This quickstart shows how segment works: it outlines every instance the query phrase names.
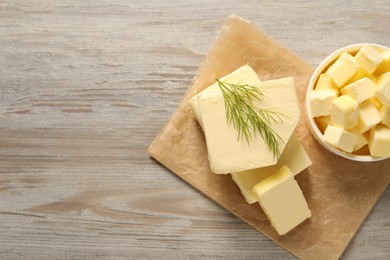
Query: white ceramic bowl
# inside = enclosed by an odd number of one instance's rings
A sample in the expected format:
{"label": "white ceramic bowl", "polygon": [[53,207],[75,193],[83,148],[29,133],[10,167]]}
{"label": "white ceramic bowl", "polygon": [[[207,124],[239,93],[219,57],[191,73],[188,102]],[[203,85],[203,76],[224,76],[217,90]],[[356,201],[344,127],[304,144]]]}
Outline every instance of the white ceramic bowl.
{"label": "white ceramic bowl", "polygon": [[349,54],[355,55],[361,47],[367,45],[371,45],[381,51],[390,51],[390,48],[385,46],[376,44],[368,43],[361,43],[344,47],[334,52],[324,59],[319,65],[314,72],[310,80],[307,91],[306,96],[306,108],[308,123],[310,129],[316,140],[325,148],[331,152],[345,158],[356,161],[365,162],[372,162],[387,159],[382,157],[376,157],[369,155],[358,155],[345,152],[339,149],[328,143],[324,140],[323,135],[317,125],[314,119],[311,115],[310,100],[311,91],[312,91],[319,76],[322,73],[344,52],[351,53]]}

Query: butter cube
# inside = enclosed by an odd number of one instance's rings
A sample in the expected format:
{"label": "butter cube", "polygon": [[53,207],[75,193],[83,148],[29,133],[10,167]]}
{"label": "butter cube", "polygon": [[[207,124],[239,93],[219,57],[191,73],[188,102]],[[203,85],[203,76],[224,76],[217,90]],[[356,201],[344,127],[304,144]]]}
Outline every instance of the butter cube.
{"label": "butter cube", "polygon": [[372,129],[370,134],[369,145],[369,149],[372,156],[385,157],[389,157],[390,155],[390,128],[383,126],[379,125]]}
{"label": "butter cube", "polygon": [[341,128],[329,125],[326,129],[324,135],[324,140],[330,144],[346,152],[347,152],[351,153],[354,149],[357,141],[357,137],[356,135],[345,130]]}
{"label": "butter cube", "polygon": [[329,77],[322,73],[319,77],[316,84],[315,89],[316,90],[329,89],[334,91],[337,97],[339,94],[339,89],[335,84]]}
{"label": "butter cube", "polygon": [[381,121],[383,124],[390,128],[390,106],[383,106],[380,110],[382,120]]}
{"label": "butter cube", "polygon": [[287,144],[277,164],[272,166],[265,167],[239,172],[235,172],[231,174],[233,179],[239,188],[247,202],[251,204],[258,201],[258,197],[253,191],[253,187],[258,183],[271,175],[284,165],[287,165],[293,174],[296,175],[311,165],[312,163],[306,152],[301,144],[295,135],[293,134]]}
{"label": "butter cube", "polygon": [[[276,164],[278,159],[269,150],[263,138],[259,134],[252,138],[249,144],[245,139],[238,139],[238,135],[236,129],[227,123],[224,98],[219,87],[215,87],[211,86],[212,90],[201,94],[197,96],[200,115],[205,135],[209,161],[211,170],[215,173],[220,174],[224,174],[268,166]],[[283,123],[271,123],[270,126],[281,138],[283,142],[279,147],[282,153],[299,120],[300,114],[298,102],[293,78],[287,78],[262,82],[261,83],[254,71],[250,77],[245,73],[245,77],[239,76],[233,71],[234,77],[226,76],[220,80],[231,83],[244,83],[256,86],[262,90],[268,98],[254,103],[255,106],[262,109],[267,109],[284,114],[287,118],[283,118]]]}
{"label": "butter cube", "polygon": [[346,129],[352,128],[356,126],[358,122],[359,108],[358,102],[350,96],[346,95],[342,95],[333,100],[331,106],[331,118],[333,125]]}
{"label": "butter cube", "polygon": [[365,77],[348,85],[341,89],[341,93],[344,95],[348,95],[352,97],[358,101],[358,103],[361,103],[366,100],[370,98],[375,96],[375,83],[370,80],[369,78]]}
{"label": "butter cube", "polygon": [[349,132],[354,133],[352,134],[356,135],[357,139],[353,150],[354,152],[357,151],[363,147],[368,144],[368,140],[369,140],[367,132],[362,134],[357,132],[356,130],[352,129],[348,131]]}
{"label": "butter cube", "polygon": [[379,123],[380,123],[382,118],[381,117],[380,113],[373,104],[369,101],[366,101],[361,104],[360,103],[359,110],[358,123],[357,125],[354,129],[359,133],[363,133],[369,130]]}
{"label": "butter cube", "polygon": [[376,85],[376,89],[375,94],[376,96],[383,105],[389,106],[390,104],[390,72],[388,72],[383,74],[378,78],[378,80]]}
{"label": "butter cube", "polygon": [[374,47],[370,45],[365,45],[367,46],[363,46],[355,56],[355,60],[368,74],[372,74],[374,72],[384,59],[383,54]]}
{"label": "butter cube", "polygon": [[346,53],[344,53],[340,55],[340,56],[328,69],[325,74],[332,79],[339,88],[343,86],[353,75],[357,73],[358,69],[358,65],[350,54]]}
{"label": "butter cube", "polygon": [[331,103],[337,96],[337,95],[333,90],[329,89],[321,89],[319,90],[313,90],[311,93],[310,98],[310,102],[311,112],[313,117],[323,116],[327,116],[330,115]]}
{"label": "butter cube", "polygon": [[253,191],[257,194],[259,203],[267,217],[279,235],[283,235],[285,234],[297,226],[305,220],[311,217],[311,212],[302,192],[291,171],[285,165],[276,172],[253,187]]}
{"label": "butter cube", "polygon": [[384,73],[389,72],[390,72],[390,51],[385,51],[387,52],[382,52],[384,58],[382,62],[378,67],[374,73],[374,74],[378,76]]}
{"label": "butter cube", "polygon": [[370,102],[373,103],[373,104],[379,111],[383,106],[383,105],[376,97],[375,95],[374,97],[370,98]]}
{"label": "butter cube", "polygon": [[352,83],[365,77],[369,78],[371,81],[376,82],[376,76],[372,74],[368,74],[363,68],[359,66],[358,69],[357,73],[344,84],[347,85],[348,85]]}

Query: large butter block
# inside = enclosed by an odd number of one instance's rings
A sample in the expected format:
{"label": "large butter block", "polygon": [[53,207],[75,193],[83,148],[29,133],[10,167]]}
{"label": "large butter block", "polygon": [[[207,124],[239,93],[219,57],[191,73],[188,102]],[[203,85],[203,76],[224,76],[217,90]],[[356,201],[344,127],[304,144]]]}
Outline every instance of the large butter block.
{"label": "large butter block", "polygon": [[336,92],[330,89],[320,89],[318,90],[314,90],[311,92],[310,99],[310,103],[311,113],[313,117],[326,116],[330,115],[331,103],[337,96]]}
{"label": "large butter block", "polygon": [[378,80],[376,85],[376,89],[375,94],[376,96],[383,105],[389,106],[390,104],[390,72],[388,72],[383,74],[378,78]]}
{"label": "large butter block", "polygon": [[[224,174],[268,166],[276,164],[278,159],[269,150],[263,138],[258,134],[248,143],[245,139],[240,140],[236,131],[232,125],[228,125],[227,121],[223,95],[218,87],[214,90],[198,95],[198,102],[201,120],[203,124],[211,170],[215,173],[220,174]],[[286,118],[283,117],[283,123],[270,123],[270,127],[280,136],[283,141],[279,148],[282,153],[284,148],[297,124],[299,120],[300,114],[293,78],[286,78],[261,82],[255,74],[253,77],[236,77],[232,78],[228,76],[224,77],[222,81],[233,83],[245,83],[257,86],[268,97],[263,100],[255,103],[256,107],[270,110],[284,114]]]}
{"label": "large butter block", "polygon": [[331,106],[331,119],[333,124],[342,128],[347,129],[352,128],[356,126],[358,122],[359,106],[357,101],[351,97],[347,95],[342,95],[333,100]]}
{"label": "large butter block", "polygon": [[366,101],[361,104],[360,103],[359,110],[358,122],[357,126],[354,128],[360,134],[365,132],[369,130],[379,123],[380,123],[382,118],[381,117],[380,113],[376,108],[373,103],[370,102],[370,101]]}
{"label": "large butter block", "polygon": [[299,141],[295,135],[293,134],[287,144],[277,164],[272,166],[255,169],[239,172],[235,172],[231,174],[233,179],[239,188],[244,197],[249,204],[253,203],[258,201],[258,197],[253,191],[253,187],[258,183],[268,177],[279,169],[286,164],[293,174],[296,175],[311,165],[312,163],[304,148]]}
{"label": "large butter block", "polygon": [[390,128],[383,126],[379,125],[372,129],[370,135],[369,144],[369,149],[372,156],[385,157],[389,157],[390,155]]}
{"label": "large butter block", "polygon": [[311,217],[311,212],[302,192],[291,171],[285,165],[276,172],[253,187],[253,191],[257,194],[259,203],[267,217],[280,236],[285,234],[297,226],[305,220]]}
{"label": "large butter block", "polygon": [[384,59],[383,54],[374,47],[370,45],[365,45],[367,46],[363,46],[355,56],[355,60],[368,74],[372,74],[374,72]]}
{"label": "large butter block", "polygon": [[324,134],[324,138],[327,142],[336,147],[342,150],[350,153],[354,150],[357,140],[357,136],[352,133],[348,132],[341,128],[329,125],[326,129]]}
{"label": "large butter block", "polygon": [[363,78],[348,85],[341,89],[341,93],[344,95],[348,95],[352,97],[358,101],[358,103],[361,103],[366,100],[370,98],[375,96],[375,84],[373,81],[366,77]]}
{"label": "large butter block", "polygon": [[330,90],[334,91],[337,97],[339,94],[339,88],[335,84],[326,74],[322,73],[318,78],[317,82],[315,86],[315,90],[329,89]]}
{"label": "large butter block", "polygon": [[390,106],[383,106],[380,110],[381,118],[381,122],[385,125],[390,128]]}
{"label": "large butter block", "polygon": [[342,87],[358,70],[358,65],[350,54],[346,53],[344,53],[340,55],[340,56],[328,69],[325,74],[333,80],[338,87]]}
{"label": "large butter block", "polygon": [[[243,79],[249,79],[253,78],[253,79],[257,78],[259,83],[260,82],[260,78],[259,80],[256,73],[249,65],[244,65],[225,77],[221,78],[222,81],[226,81],[239,82]],[[193,111],[193,113],[199,124],[203,129],[203,121],[202,123],[198,102],[198,96],[207,92],[211,93],[214,91],[218,91],[218,85],[216,84],[212,84],[212,85],[203,90],[194,96],[189,100],[189,103]]]}
{"label": "large butter block", "polygon": [[390,72],[390,51],[385,51],[387,52],[382,52],[384,58],[382,62],[378,67],[374,73],[374,74],[378,76],[384,73],[389,72]]}

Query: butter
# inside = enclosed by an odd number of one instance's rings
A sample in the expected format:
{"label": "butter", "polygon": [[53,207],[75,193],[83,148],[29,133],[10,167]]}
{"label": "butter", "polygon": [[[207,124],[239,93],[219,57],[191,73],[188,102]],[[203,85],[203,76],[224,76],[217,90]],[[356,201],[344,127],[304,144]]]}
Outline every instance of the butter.
{"label": "butter", "polygon": [[376,82],[376,76],[372,74],[368,74],[363,68],[359,66],[358,69],[357,73],[355,73],[353,77],[348,80],[345,84],[346,85],[348,85],[352,83],[365,77],[369,78],[371,81]]}
{"label": "butter", "polygon": [[255,169],[239,172],[235,172],[231,174],[233,179],[239,188],[247,202],[251,204],[258,201],[258,197],[253,191],[253,187],[258,183],[277,171],[281,167],[286,164],[293,174],[296,175],[311,165],[312,163],[304,148],[299,141],[295,135],[293,134],[287,144],[277,164],[272,166]]}
{"label": "butter", "polygon": [[357,132],[356,130],[352,129],[351,130],[347,131],[352,133],[357,137],[355,145],[353,149],[354,152],[357,151],[362,148],[366,145],[368,144],[368,140],[369,140],[367,132],[362,134]]}
{"label": "butter", "polygon": [[[232,125],[228,125],[225,110],[224,99],[219,87],[210,86],[211,90],[202,93],[197,96],[201,120],[203,124],[211,170],[215,173],[220,174],[224,174],[268,166],[276,164],[277,160],[269,150],[259,133],[248,144],[246,140],[238,140],[237,136],[237,132]],[[297,124],[299,120],[300,114],[293,78],[287,78],[262,82],[261,83],[256,74],[249,77],[247,73],[242,77],[242,70],[232,72],[233,76],[228,75],[220,80],[232,83],[245,83],[257,86],[264,92],[267,98],[254,104],[261,109],[267,109],[284,114],[288,117],[283,119],[283,123],[273,123],[269,126],[283,139],[284,143],[280,145],[280,151],[283,152],[284,148]]]}
{"label": "butter", "polygon": [[339,87],[342,87],[358,70],[358,65],[350,54],[346,53],[344,53],[340,55],[340,56],[328,69],[325,74],[332,79],[335,84]]}
{"label": "butter", "polygon": [[351,153],[354,149],[357,141],[357,136],[341,128],[329,125],[326,129],[324,135],[324,137],[325,141],[334,146],[346,152],[347,152]]}
{"label": "butter", "polygon": [[317,90],[313,90],[311,93],[310,98],[310,104],[311,112],[313,117],[323,116],[327,116],[330,115],[331,106],[331,102],[337,97],[337,95],[334,90],[328,89],[321,89]]}
{"label": "butter", "polygon": [[375,85],[373,81],[366,77],[363,78],[348,85],[343,88],[341,88],[341,93],[344,95],[348,95],[352,97],[358,101],[358,103],[362,103],[364,101],[370,98],[375,96]]}
{"label": "butter", "polygon": [[331,117],[329,116],[323,116],[315,118],[315,120],[316,124],[321,132],[324,133],[324,132],[327,127],[327,126],[331,124]]}
{"label": "butter", "polygon": [[383,105],[389,106],[390,104],[390,72],[386,72],[379,77],[376,85],[376,89],[375,94],[376,96]]}
{"label": "butter", "polygon": [[383,106],[380,110],[381,118],[381,122],[386,126],[390,128],[390,106]]}
{"label": "butter", "polygon": [[315,86],[315,90],[329,89],[330,90],[334,91],[337,97],[339,94],[339,89],[335,84],[326,74],[322,73],[318,78],[317,82]]}
{"label": "butter", "polygon": [[371,98],[370,97],[370,102],[374,104],[373,105],[379,110],[383,107],[383,105],[375,96]]}
{"label": "butter", "polygon": [[258,196],[258,200],[261,207],[269,220],[279,235],[283,235],[285,234],[297,226],[305,220],[311,217],[311,212],[300,188],[297,182],[295,181],[293,173],[286,166],[282,166],[279,171],[276,172],[264,180],[255,185],[253,189],[254,193]]}
{"label": "butter", "polygon": [[357,133],[363,133],[369,130],[379,123],[380,123],[382,118],[381,117],[380,113],[373,104],[369,101],[366,101],[361,104],[360,103],[359,110],[358,122],[357,126],[353,129],[356,129]]}
{"label": "butter", "polygon": [[355,60],[368,74],[372,74],[382,62],[384,58],[382,53],[380,51],[376,50],[374,46],[368,45],[364,45],[355,56]]}
{"label": "butter", "polygon": [[377,126],[371,130],[370,135],[369,144],[368,144],[370,152],[372,156],[385,157],[389,157],[390,155],[390,128],[384,126],[378,125],[380,126]]}
{"label": "butter", "polygon": [[387,72],[390,72],[390,51],[385,51],[387,52],[382,52],[384,58],[382,62],[378,67],[374,73],[374,74],[379,76],[380,75]]}
{"label": "butter", "polygon": [[331,106],[331,118],[333,125],[346,129],[352,128],[356,126],[358,122],[359,108],[358,102],[354,99],[348,95],[342,95],[333,100]]}

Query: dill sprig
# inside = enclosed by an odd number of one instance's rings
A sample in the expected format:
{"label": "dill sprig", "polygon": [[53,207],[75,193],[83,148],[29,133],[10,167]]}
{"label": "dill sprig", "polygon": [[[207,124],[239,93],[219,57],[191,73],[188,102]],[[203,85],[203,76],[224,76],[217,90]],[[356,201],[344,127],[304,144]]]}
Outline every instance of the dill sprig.
{"label": "dill sprig", "polygon": [[217,79],[216,80],[222,92],[224,99],[227,123],[233,125],[237,132],[239,141],[245,138],[249,145],[250,144],[250,140],[255,137],[258,132],[264,140],[269,150],[275,158],[279,159],[280,155],[280,145],[284,142],[280,136],[270,127],[270,124],[275,123],[281,123],[286,116],[282,113],[256,107],[253,103],[254,100],[263,101],[267,96],[257,87],[253,85],[241,83],[236,83],[236,84],[224,82]]}

